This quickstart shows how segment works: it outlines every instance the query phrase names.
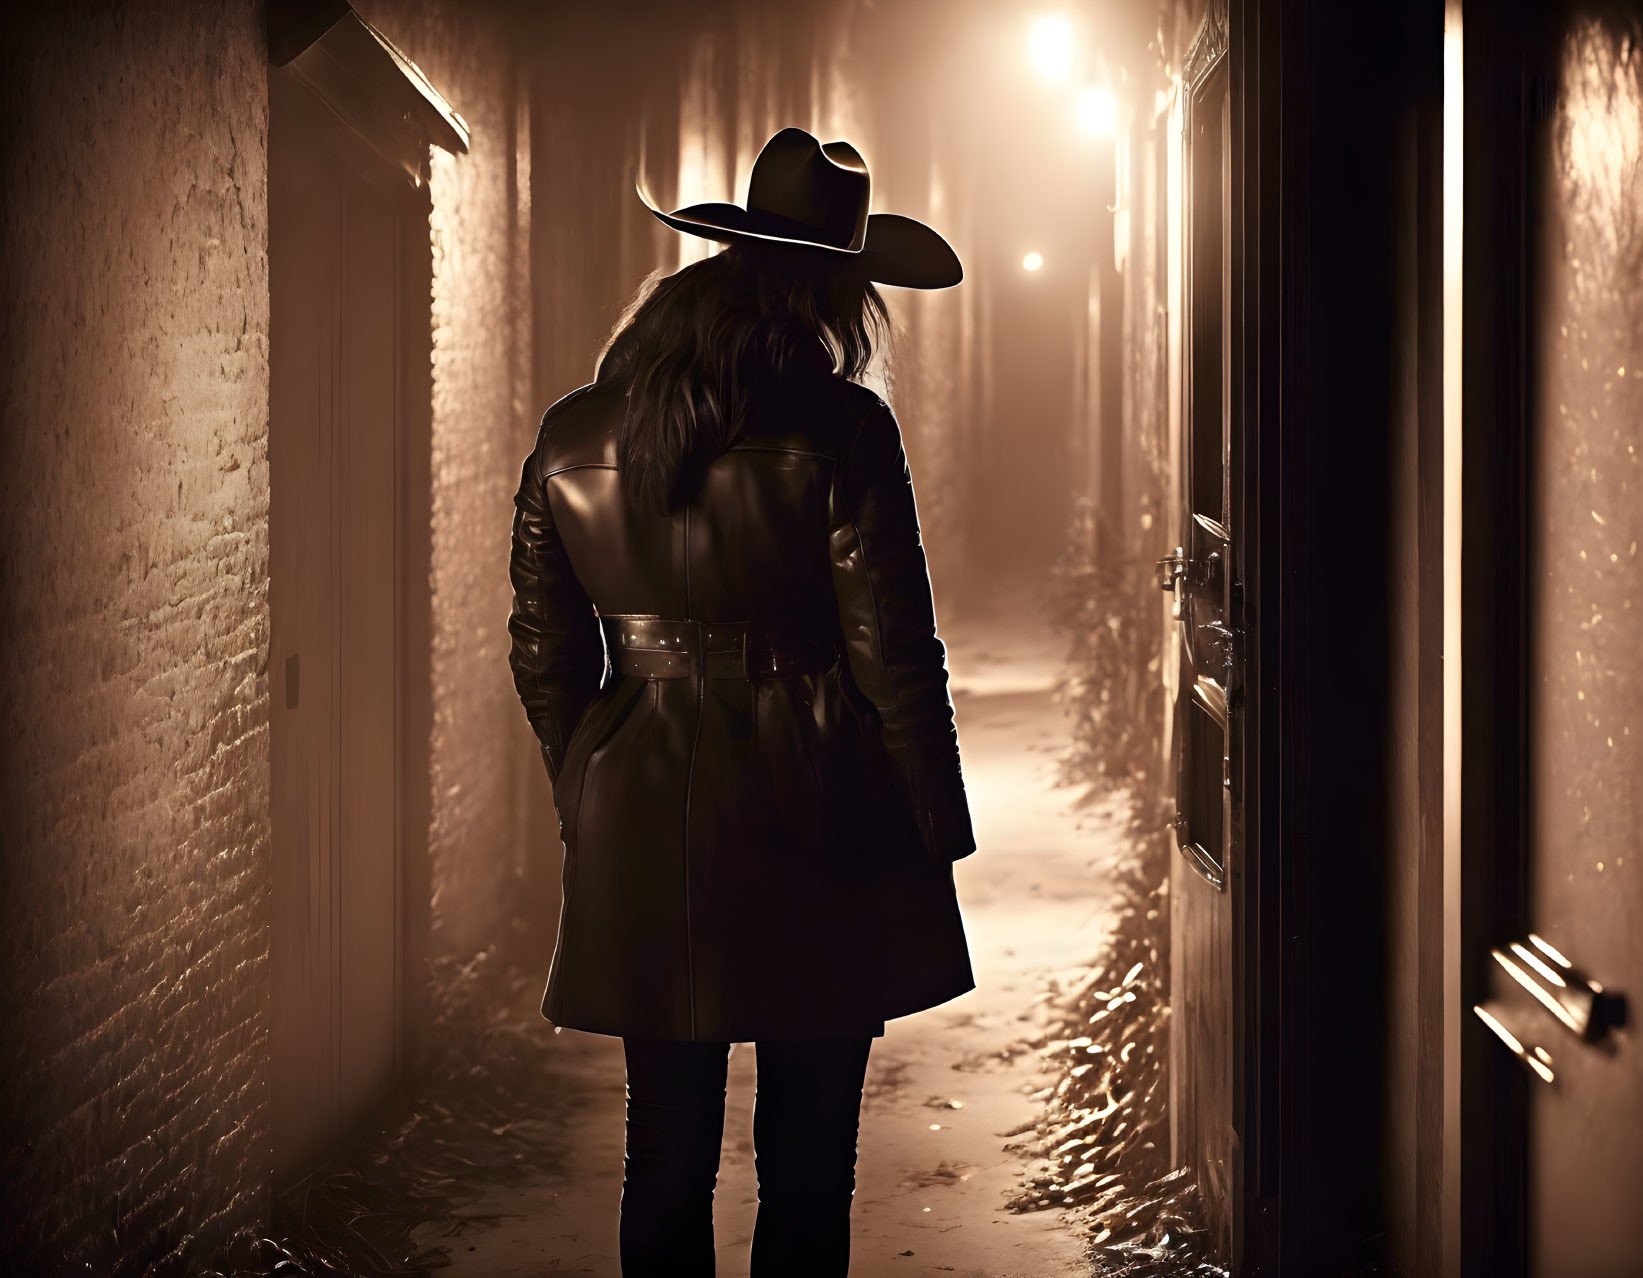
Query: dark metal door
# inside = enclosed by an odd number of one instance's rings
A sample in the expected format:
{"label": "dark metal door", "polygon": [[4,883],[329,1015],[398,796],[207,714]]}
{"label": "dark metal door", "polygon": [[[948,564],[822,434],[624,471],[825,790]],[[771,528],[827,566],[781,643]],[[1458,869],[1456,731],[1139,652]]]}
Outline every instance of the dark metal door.
{"label": "dark metal door", "polygon": [[392,189],[367,181],[328,144],[326,119],[311,109],[303,88],[271,75],[270,184],[270,439],[271,783],[273,856],[273,1103],[276,1164],[283,1175],[300,1170],[392,1088],[401,1028],[401,906],[398,828],[398,453],[401,221]]}
{"label": "dark metal door", "polygon": [[1518,985],[1547,994],[1523,1038],[1541,1071],[1531,1070],[1527,1132],[1528,1272],[1538,1278],[1612,1278],[1643,1272],[1643,1061],[1634,1028],[1615,1028],[1619,996],[1643,997],[1643,644],[1643,134],[1642,22],[1613,13],[1571,16],[1560,35],[1555,105],[1531,138],[1531,385],[1528,425],[1527,633],[1528,937],[1497,952],[1497,966]]}
{"label": "dark metal door", "polygon": [[1231,111],[1225,30],[1210,22],[1188,62],[1183,130],[1184,280],[1182,339],[1183,396],[1177,477],[1180,493],[1178,546],[1160,566],[1161,584],[1174,592],[1176,687],[1173,735],[1176,764],[1175,842],[1180,855],[1172,860],[1172,1011],[1171,1066],[1172,1138],[1176,1163],[1195,1169],[1208,1225],[1223,1259],[1231,1256],[1237,1158],[1233,1106],[1235,981],[1233,897],[1228,888],[1237,871],[1231,759],[1237,727],[1237,654],[1232,625],[1234,536],[1229,483],[1236,429],[1232,389],[1232,302]]}

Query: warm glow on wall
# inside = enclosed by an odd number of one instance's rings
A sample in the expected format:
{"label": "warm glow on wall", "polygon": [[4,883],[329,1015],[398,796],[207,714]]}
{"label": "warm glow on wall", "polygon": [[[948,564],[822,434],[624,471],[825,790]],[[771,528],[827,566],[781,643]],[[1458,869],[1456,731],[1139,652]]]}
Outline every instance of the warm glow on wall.
{"label": "warm glow on wall", "polygon": [[1093,135],[1109,135],[1116,129],[1118,113],[1117,99],[1111,91],[1096,87],[1089,87],[1080,91],[1075,101],[1075,111],[1078,124],[1082,130]]}
{"label": "warm glow on wall", "polygon": [[1062,15],[1044,15],[1035,20],[1029,30],[1028,37],[1029,56],[1034,66],[1047,80],[1058,83],[1066,80],[1071,73],[1074,49],[1074,37],[1071,23]]}
{"label": "warm glow on wall", "polygon": [[1029,251],[1022,260],[1023,269],[1029,272],[1035,272],[1041,269],[1044,263],[1043,255],[1036,251]]}

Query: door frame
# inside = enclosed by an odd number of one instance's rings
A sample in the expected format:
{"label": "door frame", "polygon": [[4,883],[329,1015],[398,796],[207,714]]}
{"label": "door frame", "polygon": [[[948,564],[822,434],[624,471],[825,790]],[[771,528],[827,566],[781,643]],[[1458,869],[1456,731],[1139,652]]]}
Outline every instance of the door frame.
{"label": "door frame", "polygon": [[[392,210],[395,228],[394,475],[394,874],[396,892],[394,1086],[401,1084],[420,1057],[431,1021],[426,986],[431,916],[431,872],[429,850],[432,798],[429,772],[432,731],[430,570],[431,566],[432,346],[432,260],[428,229],[432,208],[427,183],[426,140],[418,164],[401,137],[374,137],[376,118],[349,112],[310,77],[291,67],[269,68],[270,129],[291,130],[325,148],[330,162],[382,195]],[[328,1151],[311,1143],[275,1151],[276,1188],[299,1181]],[[286,671],[271,636],[269,674],[272,714],[279,715],[287,704]],[[333,1142],[346,1134],[340,1130],[326,1134]],[[270,182],[282,180],[271,164]],[[280,430],[280,422],[270,419],[270,431]]]}
{"label": "door frame", "polygon": [[1289,1101],[1306,1016],[1305,988],[1285,979],[1302,950],[1292,919],[1305,881],[1306,832],[1290,796],[1306,785],[1310,754],[1294,729],[1307,710],[1290,692],[1292,671],[1304,676],[1307,657],[1305,594],[1284,587],[1306,577],[1309,551],[1300,492],[1282,482],[1287,469],[1306,464],[1305,413],[1295,409],[1304,388],[1284,358],[1297,337],[1284,256],[1305,237],[1305,211],[1287,194],[1284,156],[1286,95],[1283,39],[1305,16],[1295,7],[1304,0],[1226,0],[1229,129],[1231,338],[1229,401],[1237,421],[1226,469],[1233,534],[1229,625],[1239,638],[1240,686],[1233,706],[1240,723],[1228,769],[1238,807],[1229,814],[1238,872],[1229,878],[1235,975],[1232,987],[1232,1123],[1237,1137],[1231,1260],[1233,1275],[1278,1275],[1292,1270],[1303,1223],[1284,1211],[1306,1142]]}
{"label": "door frame", "polygon": [[[1282,355],[1293,318],[1283,309],[1283,252],[1296,233],[1293,203],[1284,202],[1280,158],[1282,91],[1280,30],[1289,17],[1290,0],[1217,1],[1205,17],[1224,31],[1228,100],[1227,159],[1229,220],[1225,277],[1230,294],[1227,405],[1232,421],[1227,473],[1231,533],[1227,622],[1235,637],[1238,674],[1229,695],[1227,849],[1222,888],[1229,896],[1232,940],[1232,1273],[1278,1274],[1285,1255],[1283,1189],[1301,1134],[1287,1118],[1283,1083],[1295,1049],[1294,1019],[1305,1014],[1282,981],[1286,958],[1296,947],[1283,926],[1299,869],[1299,830],[1286,821],[1280,777],[1304,773],[1308,756],[1282,724],[1297,713],[1275,676],[1306,655],[1299,639],[1304,620],[1281,589],[1296,547],[1294,495],[1280,480],[1305,438],[1286,438],[1286,388]],[[1182,272],[1182,329],[1190,327],[1190,282]],[[1178,91],[1184,99],[1196,86],[1184,77]],[[1181,237],[1191,239],[1190,215],[1182,217]],[[1182,395],[1183,440],[1189,406]],[[1191,179],[1181,155],[1183,188]],[[1189,357],[1183,340],[1182,377]]]}
{"label": "door frame", "polygon": [[1530,0],[1501,0],[1494,4],[1460,4],[1462,47],[1462,223],[1459,522],[1461,537],[1458,589],[1460,598],[1459,763],[1444,778],[1460,822],[1446,854],[1454,894],[1445,920],[1452,971],[1444,1009],[1454,1077],[1446,1091],[1448,1228],[1443,1271],[1454,1278],[1513,1278],[1527,1272],[1529,1074],[1471,1013],[1488,998],[1492,981],[1491,947],[1529,930],[1529,603],[1529,487],[1532,321],[1531,198],[1537,118],[1550,108],[1555,43],[1545,38],[1546,15]]}
{"label": "door frame", "polygon": [[[1417,301],[1412,339],[1418,364],[1420,611],[1418,1016],[1425,1026],[1416,1071],[1417,1250],[1422,1273],[1502,1278],[1522,1273],[1522,1183],[1523,1145],[1502,1133],[1521,1129],[1524,1072],[1470,1013],[1487,988],[1489,945],[1523,923],[1525,721],[1522,715],[1525,491],[1525,126],[1530,108],[1530,0],[1503,0],[1499,6],[1466,5],[1464,96],[1462,468],[1458,660],[1444,663],[1443,597],[1457,588],[1444,561],[1446,508],[1442,384],[1442,101],[1417,103],[1414,125]],[[1319,130],[1342,118],[1300,64],[1339,23],[1318,23],[1305,0],[1254,0],[1231,4],[1236,260],[1242,269],[1233,369],[1246,449],[1232,471],[1244,486],[1246,753],[1242,769],[1246,882],[1234,905],[1239,962],[1235,1112],[1245,1144],[1234,1274],[1310,1273],[1330,1246],[1306,1217],[1320,1193],[1308,1180],[1339,1137],[1307,1127],[1322,1098],[1363,1080],[1320,1076],[1307,1039],[1315,998],[1328,996],[1312,971],[1319,934],[1342,907],[1318,895],[1332,884],[1328,835],[1306,799],[1340,765],[1317,758],[1313,741],[1332,711],[1311,698],[1329,670],[1312,595],[1335,582],[1324,513],[1304,485],[1316,462],[1339,451],[1314,415],[1318,398],[1303,270],[1322,202],[1299,166],[1285,172],[1286,153],[1305,158]],[[1459,685],[1458,736],[1469,748],[1446,756],[1445,681]],[[1382,684],[1344,687],[1345,702],[1362,706]],[[1459,840],[1445,826],[1443,806],[1454,805]],[[1442,37],[1442,5],[1433,9],[1433,48]]]}
{"label": "door frame", "polygon": [[1230,1261],[1237,1253],[1242,1199],[1241,1126],[1236,1097],[1241,966],[1237,958],[1237,904],[1244,890],[1241,810],[1230,760],[1243,755],[1238,642],[1243,623],[1230,605],[1243,554],[1231,505],[1233,456],[1244,420],[1235,399],[1234,338],[1237,279],[1231,58],[1225,4],[1209,9],[1185,53],[1170,129],[1180,219],[1172,229],[1180,270],[1172,303],[1178,312],[1172,434],[1174,553],[1161,563],[1160,583],[1175,596],[1165,651],[1174,675],[1170,732],[1174,813],[1169,870],[1172,1004],[1170,1118],[1172,1158],[1197,1177],[1203,1220],[1216,1256]]}
{"label": "door frame", "polygon": [[[1529,208],[1533,131],[1551,99],[1543,13],[1529,0],[1463,7],[1461,360],[1458,438],[1445,441],[1442,398],[1442,183],[1445,159],[1440,102],[1418,103],[1416,240],[1420,439],[1420,827],[1419,1017],[1425,1025],[1418,1074],[1416,1246],[1422,1271],[1462,1278],[1511,1278],[1524,1273],[1527,1073],[1470,1011],[1490,990],[1491,945],[1527,931],[1527,572],[1530,308]],[[1310,943],[1329,919],[1310,915],[1308,878],[1329,878],[1306,797],[1331,766],[1314,760],[1312,736],[1328,715],[1306,692],[1323,684],[1311,594],[1330,580],[1318,505],[1292,479],[1329,448],[1315,420],[1306,303],[1293,272],[1304,262],[1315,213],[1304,171],[1284,171],[1285,152],[1304,156],[1307,131],[1326,118],[1297,59],[1315,48],[1306,0],[1233,0],[1227,5],[1233,117],[1233,396],[1244,447],[1231,463],[1242,602],[1233,625],[1244,633],[1243,759],[1235,761],[1234,788],[1242,797],[1243,881],[1230,880],[1238,980],[1234,981],[1234,1125],[1241,1141],[1232,1271],[1238,1275],[1308,1273],[1319,1246],[1304,1215],[1309,1164],[1332,1135],[1307,1130],[1306,1117],[1339,1080],[1317,1077],[1307,1054]],[[1456,591],[1461,621],[1457,647],[1444,643],[1444,593]],[[1459,487],[1446,494],[1445,442],[1460,445]],[[1458,582],[1442,552],[1457,527]],[[1452,679],[1458,719],[1445,723],[1443,701]]]}
{"label": "door frame", "polygon": [[1275,886],[1280,881],[1277,839],[1267,837],[1268,813],[1278,827],[1278,735],[1264,729],[1276,709],[1277,683],[1264,672],[1278,669],[1283,617],[1270,604],[1267,582],[1283,582],[1276,565],[1278,542],[1270,525],[1270,501],[1284,492],[1278,480],[1280,310],[1278,306],[1279,170],[1264,160],[1277,155],[1278,67],[1277,21],[1269,3],[1228,3],[1227,59],[1229,127],[1231,342],[1229,401],[1237,421],[1226,469],[1233,530],[1229,624],[1239,640],[1240,686],[1233,706],[1241,727],[1229,740],[1229,777],[1238,806],[1229,815],[1240,874],[1232,878],[1232,952],[1237,971],[1232,988],[1232,1120],[1238,1141],[1232,1222],[1232,1272],[1268,1272],[1280,1223],[1280,1045],[1281,910]]}
{"label": "door frame", "polygon": [[1294,658],[1280,570],[1286,508],[1281,451],[1294,444],[1285,439],[1282,387],[1284,332],[1281,251],[1290,238],[1292,209],[1282,198],[1279,137],[1282,100],[1280,2],[1255,0],[1228,4],[1230,147],[1231,410],[1240,419],[1229,464],[1230,502],[1235,535],[1230,624],[1241,640],[1238,752],[1228,763],[1234,791],[1241,803],[1232,825],[1241,873],[1233,882],[1234,1011],[1233,1118],[1240,1160],[1234,1183],[1233,1273],[1275,1273],[1281,1261],[1282,1195],[1287,1133],[1281,1121],[1285,1054],[1283,968],[1286,950],[1282,885],[1287,861],[1280,839],[1283,790],[1278,784],[1282,769],[1296,766],[1295,750],[1281,730],[1283,707],[1276,673]]}

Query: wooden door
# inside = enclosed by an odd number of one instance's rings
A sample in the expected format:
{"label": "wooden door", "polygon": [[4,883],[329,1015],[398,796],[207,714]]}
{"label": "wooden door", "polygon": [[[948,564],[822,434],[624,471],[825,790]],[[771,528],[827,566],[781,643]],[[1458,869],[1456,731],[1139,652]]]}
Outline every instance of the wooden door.
{"label": "wooden door", "polygon": [[1643,289],[1643,73],[1637,56],[1643,20],[1614,8],[1574,4],[1528,40],[1532,112],[1525,136],[1527,255],[1524,537],[1508,542],[1524,559],[1525,861],[1521,923],[1492,950],[1495,998],[1485,1008],[1485,1024],[1503,1026],[1523,1061],[1525,1272],[1535,1278],[1608,1278],[1643,1273],[1643,1063],[1634,1023],[1643,983],[1643,746]]}
{"label": "wooden door", "polygon": [[1174,592],[1176,691],[1173,736],[1176,763],[1175,846],[1171,877],[1172,975],[1171,1112],[1175,1163],[1195,1170],[1208,1225],[1222,1258],[1231,1257],[1237,1159],[1234,1120],[1234,898],[1228,887],[1237,879],[1236,801],[1232,765],[1238,729],[1238,654],[1233,627],[1235,531],[1232,526],[1230,469],[1236,429],[1232,389],[1232,321],[1231,114],[1225,31],[1209,24],[1189,60],[1183,126],[1183,237],[1182,412],[1178,455],[1179,527],[1177,550],[1161,566],[1161,584]]}
{"label": "wooden door", "polygon": [[327,121],[303,98],[307,90],[271,75],[270,170],[270,445],[271,774],[274,877],[272,956],[274,977],[273,1104],[276,1163],[283,1178],[301,1170],[393,1088],[401,1029],[401,873],[397,832],[399,612],[397,528],[401,217],[392,184],[369,181],[327,135]]}

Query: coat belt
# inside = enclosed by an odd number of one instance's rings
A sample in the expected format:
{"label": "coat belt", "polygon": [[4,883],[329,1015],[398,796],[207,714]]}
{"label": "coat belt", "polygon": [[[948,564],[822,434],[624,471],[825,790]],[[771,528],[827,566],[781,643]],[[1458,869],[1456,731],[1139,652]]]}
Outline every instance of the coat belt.
{"label": "coat belt", "polygon": [[617,673],[647,679],[685,678],[701,668],[709,678],[782,678],[824,672],[837,661],[838,649],[833,637],[746,621],[715,622],[614,615],[600,618],[612,664]]}

